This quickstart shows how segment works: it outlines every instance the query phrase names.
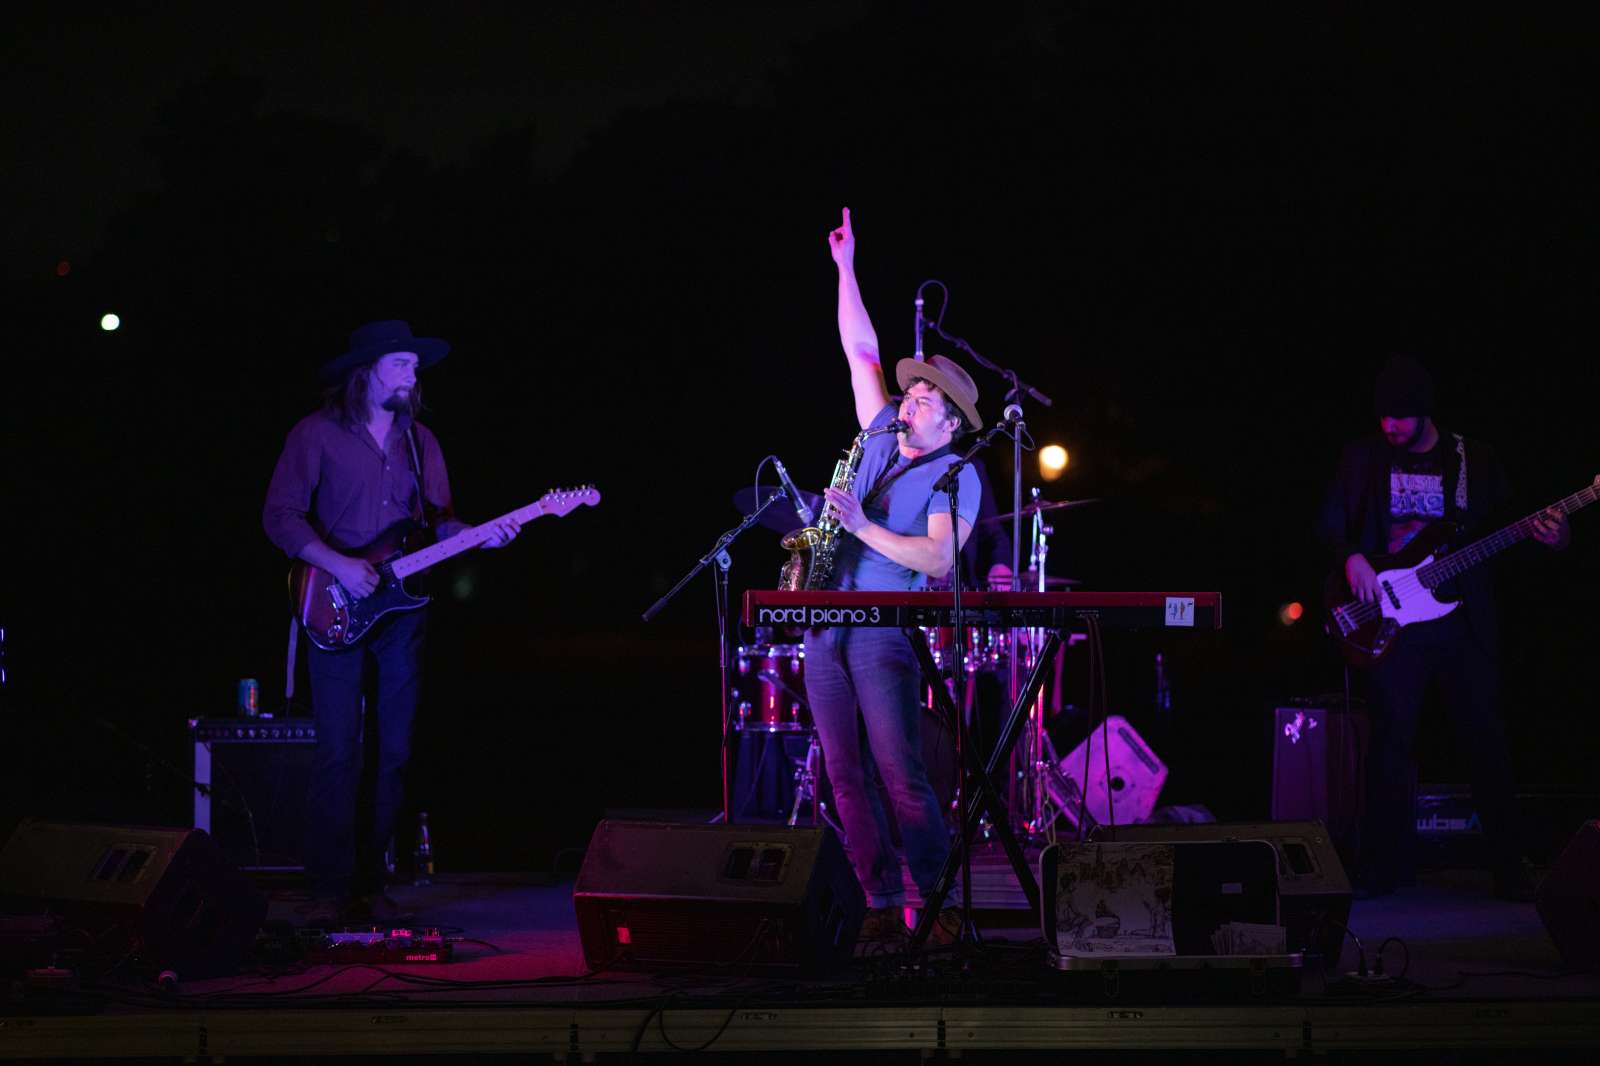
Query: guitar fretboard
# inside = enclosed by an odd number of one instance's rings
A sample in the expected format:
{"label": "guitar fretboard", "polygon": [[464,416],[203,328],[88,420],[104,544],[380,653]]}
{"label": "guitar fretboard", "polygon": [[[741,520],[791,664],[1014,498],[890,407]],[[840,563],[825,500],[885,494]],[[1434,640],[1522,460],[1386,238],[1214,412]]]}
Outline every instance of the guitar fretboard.
{"label": "guitar fretboard", "polygon": [[[1534,522],[1546,508],[1533,513],[1418,570],[1418,574],[1426,587],[1432,588],[1459,575],[1498,552],[1531,536]],[[1550,505],[1569,515],[1594,502],[1600,497],[1600,487],[1592,484]]]}
{"label": "guitar fretboard", "polygon": [[522,524],[529,522],[543,514],[544,508],[540,502],[534,502],[491,521],[465,530],[449,538],[395,560],[390,567],[396,578],[403,579],[448,559],[462,552],[479,546],[494,534],[494,524],[506,518],[511,518]]}

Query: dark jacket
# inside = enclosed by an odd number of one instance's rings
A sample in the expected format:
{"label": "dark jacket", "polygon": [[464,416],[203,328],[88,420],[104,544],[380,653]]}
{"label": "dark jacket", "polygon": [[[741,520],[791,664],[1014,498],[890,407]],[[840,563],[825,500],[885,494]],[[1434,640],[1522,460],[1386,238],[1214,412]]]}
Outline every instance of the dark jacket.
{"label": "dark jacket", "polygon": [[[1340,575],[1349,556],[1360,552],[1376,564],[1376,557],[1388,554],[1390,528],[1390,473],[1394,451],[1380,432],[1351,441],[1344,449],[1333,481],[1327,492],[1317,526],[1319,538],[1331,554],[1330,563]],[[1468,498],[1464,514],[1455,507],[1460,465],[1454,434],[1438,426],[1444,471],[1445,521],[1461,524],[1463,532],[1449,543],[1452,550],[1494,531],[1511,494],[1503,465],[1491,446],[1469,438],[1465,440]],[[1486,649],[1492,651],[1497,647],[1491,561],[1475,566],[1438,592],[1442,599],[1460,598],[1472,630]]]}

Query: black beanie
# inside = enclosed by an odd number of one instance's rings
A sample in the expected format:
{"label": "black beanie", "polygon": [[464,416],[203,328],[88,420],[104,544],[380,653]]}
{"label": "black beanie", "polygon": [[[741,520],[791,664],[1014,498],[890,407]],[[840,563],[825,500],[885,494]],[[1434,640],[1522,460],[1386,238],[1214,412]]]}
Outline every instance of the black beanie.
{"label": "black beanie", "polygon": [[1392,358],[1378,375],[1374,392],[1374,413],[1379,417],[1414,417],[1431,415],[1434,407],[1434,389],[1432,377],[1419,361],[1409,356],[1399,355]]}

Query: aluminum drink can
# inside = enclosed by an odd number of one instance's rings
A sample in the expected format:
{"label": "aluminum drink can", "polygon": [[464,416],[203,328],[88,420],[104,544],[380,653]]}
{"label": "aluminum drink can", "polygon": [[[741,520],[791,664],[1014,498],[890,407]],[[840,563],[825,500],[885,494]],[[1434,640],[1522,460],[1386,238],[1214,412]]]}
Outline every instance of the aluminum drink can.
{"label": "aluminum drink can", "polygon": [[253,677],[239,680],[237,690],[237,709],[240,716],[255,717],[259,715],[259,684]]}

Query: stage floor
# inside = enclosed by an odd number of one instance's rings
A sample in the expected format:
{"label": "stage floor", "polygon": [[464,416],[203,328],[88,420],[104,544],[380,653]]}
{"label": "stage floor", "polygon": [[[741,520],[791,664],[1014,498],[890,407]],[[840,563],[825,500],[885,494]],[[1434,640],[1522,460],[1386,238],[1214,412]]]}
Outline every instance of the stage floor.
{"label": "stage floor", "polygon": [[[1307,964],[1296,990],[1272,991],[1219,985],[1215,973],[1171,973],[1111,990],[1100,974],[1060,974],[1045,967],[1041,942],[1023,912],[981,911],[988,948],[965,967],[951,949],[930,953],[915,971],[893,956],[873,955],[826,979],[743,977],[737,973],[587,974],[575,923],[571,880],[520,874],[444,874],[430,887],[398,886],[392,895],[415,915],[410,927],[437,926],[460,939],[449,964],[258,966],[238,977],[184,983],[170,996],[126,986],[56,999],[35,993],[0,1015],[0,1057],[105,1059],[125,1057],[242,1058],[350,1055],[533,1053],[578,1059],[681,1051],[858,1053],[906,1058],[957,1051],[981,1061],[1055,1049],[1287,1054],[1375,1049],[1454,1050],[1452,1062],[1514,1048],[1569,1054],[1600,1046],[1600,975],[1565,974],[1533,906],[1493,901],[1484,875],[1444,870],[1387,899],[1353,903],[1350,925],[1373,963],[1379,943],[1399,937],[1410,958],[1392,941],[1384,951],[1385,969],[1403,982],[1363,985],[1340,979],[1358,964],[1352,942],[1333,968]],[[304,898],[293,885],[272,887],[269,923],[303,922]],[[995,877],[994,856],[983,856],[984,879]]]}

